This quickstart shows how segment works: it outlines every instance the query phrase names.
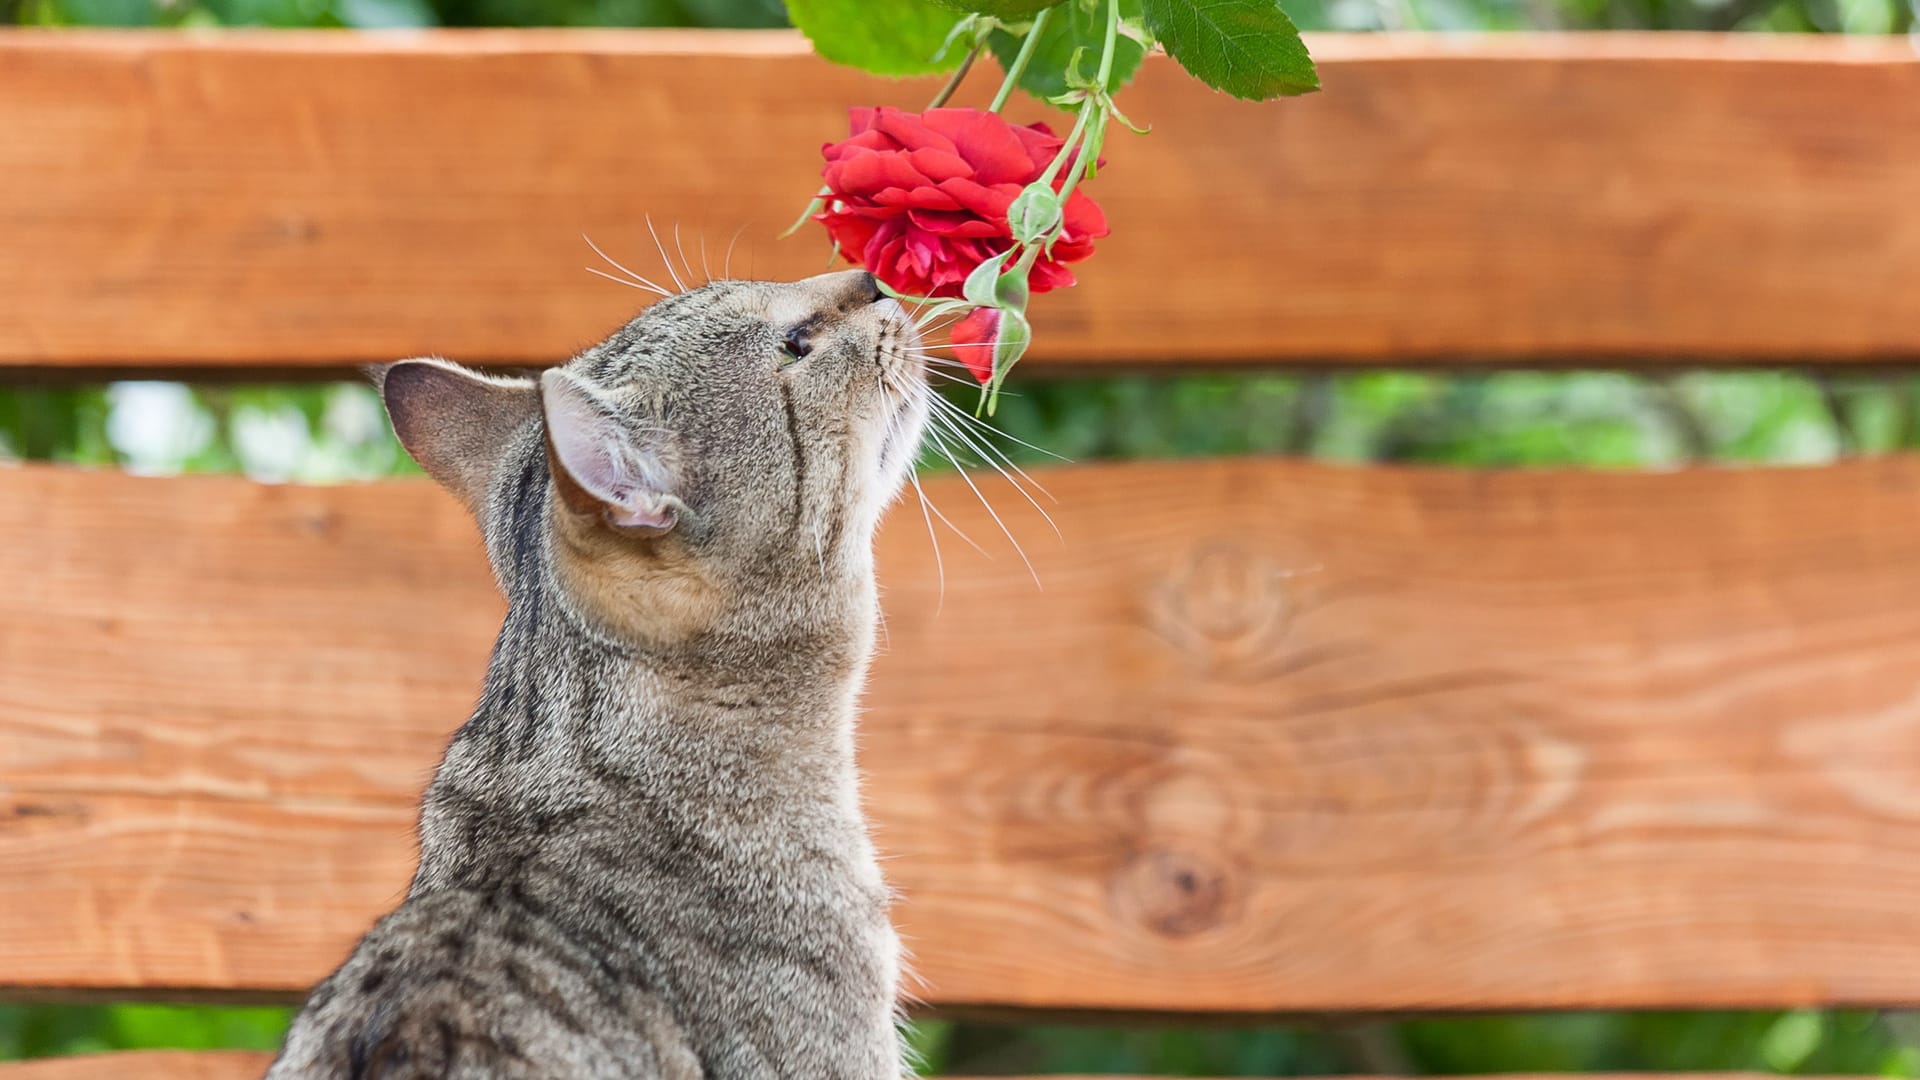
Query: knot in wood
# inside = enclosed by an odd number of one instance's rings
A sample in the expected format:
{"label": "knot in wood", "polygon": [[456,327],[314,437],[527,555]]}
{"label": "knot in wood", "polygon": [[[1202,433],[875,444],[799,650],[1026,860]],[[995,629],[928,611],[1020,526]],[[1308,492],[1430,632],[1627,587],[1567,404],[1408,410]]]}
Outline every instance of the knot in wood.
{"label": "knot in wood", "polygon": [[1117,913],[1165,937],[1183,938],[1215,927],[1229,920],[1235,891],[1232,873],[1222,864],[1206,856],[1187,851],[1155,848],[1136,853],[1117,873],[1111,883],[1111,899]]}

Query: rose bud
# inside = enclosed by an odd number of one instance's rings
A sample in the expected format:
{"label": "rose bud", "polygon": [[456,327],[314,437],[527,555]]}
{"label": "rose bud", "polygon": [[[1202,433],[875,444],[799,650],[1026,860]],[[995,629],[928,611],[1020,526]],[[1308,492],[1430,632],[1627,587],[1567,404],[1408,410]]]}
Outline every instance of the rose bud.
{"label": "rose bud", "polygon": [[994,354],[1003,314],[996,308],[980,307],[973,310],[954,324],[949,331],[950,345],[977,381],[984,385],[990,381],[994,370]]}

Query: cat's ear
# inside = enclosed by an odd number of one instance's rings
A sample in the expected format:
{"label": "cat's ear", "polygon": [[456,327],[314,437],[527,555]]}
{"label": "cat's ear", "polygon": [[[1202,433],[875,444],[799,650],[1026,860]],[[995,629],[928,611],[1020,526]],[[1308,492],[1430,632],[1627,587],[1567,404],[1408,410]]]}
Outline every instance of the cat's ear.
{"label": "cat's ear", "polygon": [[541,375],[540,390],[546,421],[548,454],[555,485],[566,506],[578,513],[595,516],[614,530],[641,536],[660,536],[674,529],[686,507],[676,495],[677,485],[662,459],[653,432],[645,431],[628,419],[587,382],[563,368],[553,368]]}
{"label": "cat's ear", "polygon": [[512,434],[539,414],[539,391],[533,380],[490,377],[445,361],[424,359],[403,361],[370,369],[398,438],[408,453],[433,479],[477,513],[485,503],[488,481]]}

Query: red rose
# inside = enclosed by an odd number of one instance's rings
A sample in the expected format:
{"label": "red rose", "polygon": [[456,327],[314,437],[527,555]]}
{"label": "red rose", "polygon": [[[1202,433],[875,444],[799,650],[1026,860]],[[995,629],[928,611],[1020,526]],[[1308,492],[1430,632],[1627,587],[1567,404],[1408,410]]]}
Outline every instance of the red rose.
{"label": "red rose", "polygon": [[994,367],[994,348],[997,343],[1003,315],[998,308],[974,308],[949,329],[950,344],[971,373],[983,385],[990,381]]}
{"label": "red rose", "polygon": [[[1000,115],[967,108],[939,108],[919,114],[885,107],[850,109],[851,138],[823,147],[826,209],[817,215],[845,256],[905,295],[958,298],[965,278],[980,263],[1013,247],[1007,209],[1023,187],[1041,177],[1064,143],[1045,125],[1011,126]],[[1077,188],[1066,201],[1062,236],[1033,266],[1028,283],[1035,293],[1075,283],[1065,265],[1090,256],[1094,240],[1109,233],[1101,208]]]}

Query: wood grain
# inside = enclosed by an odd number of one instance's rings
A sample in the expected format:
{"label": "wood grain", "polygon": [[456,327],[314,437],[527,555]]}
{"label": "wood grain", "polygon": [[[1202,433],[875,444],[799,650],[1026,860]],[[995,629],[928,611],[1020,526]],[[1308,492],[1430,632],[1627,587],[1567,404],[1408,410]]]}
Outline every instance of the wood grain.
{"label": "wood grain", "polygon": [[[1155,134],[1110,145],[1111,168],[1090,185],[1117,227],[1075,288],[1041,299],[1035,360],[1056,363],[1509,362],[1914,361],[1920,350],[1920,219],[1910,200],[1920,177],[1920,60],[1899,40],[1581,34],[1559,37],[1316,37],[1326,90],[1306,99],[1257,106],[1207,92],[1166,62],[1149,63],[1123,102]],[[643,216],[681,229],[688,262],[720,269],[737,230],[734,272],[783,277],[818,270],[826,247],[818,234],[774,241],[817,184],[818,145],[842,133],[847,104],[923,102],[927,83],[881,81],[813,59],[797,37],[779,33],[499,31],[385,36],[275,32],[208,35],[0,32],[0,174],[9,178],[0,213],[0,368],[335,366],[426,353],[479,362],[539,363],[563,357],[629,317],[644,296],[587,274],[586,234],[644,273],[663,277]]]}
{"label": "wood grain", "polygon": [[[993,558],[946,537],[944,601],[916,506],[900,509],[882,538],[889,644],[876,663],[862,744],[870,798],[926,999],[937,1006],[1240,1012],[1920,1003],[1920,586],[1920,458],[1820,468],[1633,475],[1350,469],[1263,460],[1062,469],[1047,475],[1064,541],[999,495],[1046,588],[1039,592],[965,489],[940,480],[929,493]],[[1,475],[0,558],[0,985],[116,994],[208,988],[298,995],[400,894],[410,871],[412,805],[445,739],[472,702],[500,607],[466,521],[424,481],[326,489],[20,467]]]}
{"label": "wood grain", "polygon": [[8,1080],[211,1080],[259,1080],[272,1055],[247,1052],[227,1052],[150,1051],[112,1054],[97,1054],[0,1064],[0,1076]]}

